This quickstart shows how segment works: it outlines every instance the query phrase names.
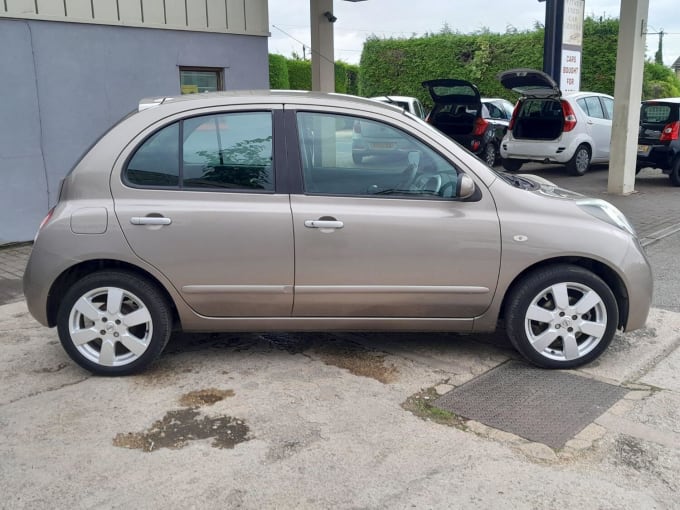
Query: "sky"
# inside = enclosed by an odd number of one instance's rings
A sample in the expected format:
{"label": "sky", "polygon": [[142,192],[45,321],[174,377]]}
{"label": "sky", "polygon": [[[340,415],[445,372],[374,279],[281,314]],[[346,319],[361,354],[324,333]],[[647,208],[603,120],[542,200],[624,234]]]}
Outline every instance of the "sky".
{"label": "sky", "polygon": [[[472,33],[486,28],[493,32],[504,33],[510,26],[519,30],[532,29],[536,22],[543,24],[545,20],[545,4],[534,0],[369,0],[361,2],[334,0],[333,14],[338,18],[334,25],[335,60],[342,60],[349,63],[359,63],[363,41],[372,34],[382,38],[416,36],[440,31],[446,24],[453,32]],[[290,57],[294,53],[309,58],[310,37],[309,0],[269,0],[269,19],[271,36],[269,40],[269,51]],[[664,30],[663,45],[664,64],[671,66],[680,56],[680,0],[649,0],[649,12],[646,44],[648,57],[653,59],[659,43],[659,32]],[[633,0],[585,0],[585,16],[619,18],[620,2]]]}

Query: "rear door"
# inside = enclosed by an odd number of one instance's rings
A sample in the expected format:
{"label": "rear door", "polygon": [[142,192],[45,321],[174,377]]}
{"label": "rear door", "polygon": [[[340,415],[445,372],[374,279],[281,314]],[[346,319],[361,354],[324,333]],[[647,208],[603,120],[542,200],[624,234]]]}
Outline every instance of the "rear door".
{"label": "rear door", "polygon": [[612,122],[604,101],[611,99],[598,96],[585,96],[576,101],[579,106],[587,116],[586,121],[588,131],[593,141],[593,152],[592,157],[593,161],[608,161],[610,154],[610,146]]}
{"label": "rear door", "polygon": [[234,108],[210,109],[203,114],[166,120],[142,133],[118,160],[111,179],[116,214],[121,228],[134,252],[165,275],[197,313],[207,316],[290,316],[293,299],[293,236],[288,192],[281,192],[281,159],[274,161],[274,154],[281,152],[276,136],[276,121],[281,118],[281,106],[271,105],[252,109]]}

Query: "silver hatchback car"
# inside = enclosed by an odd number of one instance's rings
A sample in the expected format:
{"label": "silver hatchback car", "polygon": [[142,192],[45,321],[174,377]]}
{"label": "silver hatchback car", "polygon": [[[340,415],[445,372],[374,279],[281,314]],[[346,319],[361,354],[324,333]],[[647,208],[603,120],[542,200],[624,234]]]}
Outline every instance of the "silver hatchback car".
{"label": "silver hatchback car", "polygon": [[[24,278],[25,297],[32,315],[45,326],[57,327],[62,345],[74,361],[86,369],[102,375],[124,375],[142,370],[160,356],[173,331],[269,331],[336,330],[488,332],[503,324],[512,343],[526,359],[541,367],[572,368],[594,360],[607,348],[616,331],[643,327],[652,299],[652,277],[648,262],[627,219],[609,203],[568,192],[536,177],[498,173],[420,119],[393,106],[347,96],[278,91],[207,94],[142,101],[140,110],[120,121],[88,151],[62,183],[58,202],[40,227]],[[372,158],[359,166],[352,159],[352,127],[356,120],[390,132],[411,149],[403,158]]]}

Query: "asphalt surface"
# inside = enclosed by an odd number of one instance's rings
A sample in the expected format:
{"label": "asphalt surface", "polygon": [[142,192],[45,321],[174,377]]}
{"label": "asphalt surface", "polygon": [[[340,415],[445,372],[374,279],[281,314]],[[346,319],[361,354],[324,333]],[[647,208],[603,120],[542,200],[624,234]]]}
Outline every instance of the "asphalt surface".
{"label": "asphalt surface", "polygon": [[[28,313],[19,291],[7,291],[0,313],[0,509],[43,508],[370,508],[669,509],[680,508],[680,319],[675,257],[680,253],[679,208],[674,205],[679,189],[670,187],[666,177],[644,169],[637,184],[638,193],[628,197],[606,197],[606,171],[596,170],[581,178],[565,177],[558,168],[538,169],[537,173],[566,187],[611,200],[627,214],[646,243],[656,282],[653,308],[645,329],[617,336],[605,354],[594,363],[570,373],[619,386],[626,395],[558,449],[474,421],[443,415],[429,405],[434,399],[518,357],[501,335],[473,336],[443,334],[260,334],[176,335],[157,364],[138,377],[95,378],[72,363],[61,348],[55,331],[38,325]],[[20,275],[31,245],[0,248],[0,292]]]}

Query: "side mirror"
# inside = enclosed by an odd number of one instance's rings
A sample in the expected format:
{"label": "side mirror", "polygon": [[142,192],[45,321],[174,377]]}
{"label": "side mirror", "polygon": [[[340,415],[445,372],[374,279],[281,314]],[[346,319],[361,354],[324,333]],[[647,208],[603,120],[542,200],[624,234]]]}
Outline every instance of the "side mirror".
{"label": "side mirror", "polygon": [[462,174],[459,178],[459,182],[458,183],[459,187],[458,194],[458,198],[463,199],[469,198],[474,195],[476,190],[476,186],[472,178],[466,174]]}

